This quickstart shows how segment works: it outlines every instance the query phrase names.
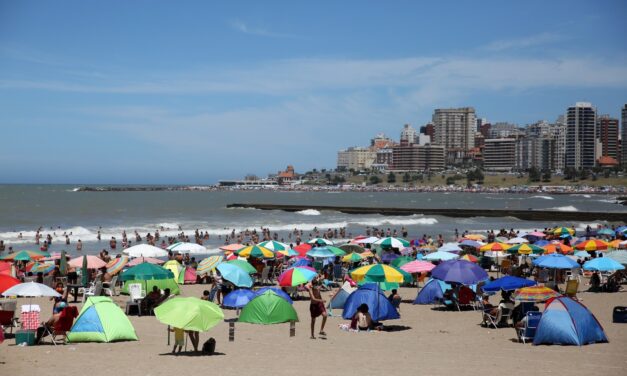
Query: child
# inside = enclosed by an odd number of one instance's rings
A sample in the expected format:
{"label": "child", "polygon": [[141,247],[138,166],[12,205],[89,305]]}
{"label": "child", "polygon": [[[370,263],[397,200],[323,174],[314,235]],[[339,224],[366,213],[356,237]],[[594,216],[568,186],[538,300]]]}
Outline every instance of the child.
{"label": "child", "polygon": [[170,332],[174,332],[174,346],[172,352],[174,355],[176,352],[177,345],[179,354],[182,350],[184,343],[185,332],[183,329],[177,328],[170,328]]}

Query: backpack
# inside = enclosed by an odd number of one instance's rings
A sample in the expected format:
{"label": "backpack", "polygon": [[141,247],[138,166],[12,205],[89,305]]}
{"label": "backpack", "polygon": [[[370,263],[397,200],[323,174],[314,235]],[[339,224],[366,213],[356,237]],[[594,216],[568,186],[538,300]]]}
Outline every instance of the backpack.
{"label": "backpack", "polygon": [[212,355],[215,353],[216,341],[213,337],[204,342],[204,343],[202,347],[202,353],[206,355]]}

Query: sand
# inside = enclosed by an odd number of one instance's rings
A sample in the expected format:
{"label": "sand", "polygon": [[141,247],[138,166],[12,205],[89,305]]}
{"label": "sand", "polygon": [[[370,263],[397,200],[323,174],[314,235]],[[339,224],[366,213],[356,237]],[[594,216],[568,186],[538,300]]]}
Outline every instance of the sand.
{"label": "sand", "polygon": [[[517,342],[512,328],[492,329],[480,327],[481,315],[477,311],[447,312],[433,310],[431,306],[421,306],[408,304],[415,298],[416,289],[404,288],[399,292],[407,302],[400,305],[401,319],[385,322],[398,330],[391,332],[350,333],[339,330],[338,324],[346,322],[339,317],[330,317],[327,323],[327,339],[310,339],[308,301],[295,301],[295,307],[301,320],[296,326],[296,337],[289,337],[289,324],[266,326],[236,323],[235,342],[228,342],[228,323],[221,323],[208,332],[200,335],[201,344],[211,336],[217,340],[216,351],[220,354],[212,356],[199,356],[190,352],[177,356],[171,355],[167,340],[166,327],[151,316],[130,316],[139,338],[138,342],[66,344],[54,347],[48,340],[46,345],[27,347],[16,346],[12,337],[0,345],[0,375],[116,375],[218,375],[223,374],[246,375],[337,375],[413,374],[436,375],[494,375],[527,373],[540,374],[591,375],[627,375],[627,324],[612,324],[612,310],[615,305],[627,305],[627,292],[613,293],[578,293],[583,303],[590,308],[605,329],[611,343],[582,346],[534,346]],[[184,296],[200,296],[206,285],[188,285],[181,289]],[[46,313],[51,311],[51,301],[43,299],[34,299]],[[123,307],[126,296],[119,296],[115,300]],[[225,310],[227,319],[235,316],[235,311]],[[19,305],[27,299],[20,299]]]}

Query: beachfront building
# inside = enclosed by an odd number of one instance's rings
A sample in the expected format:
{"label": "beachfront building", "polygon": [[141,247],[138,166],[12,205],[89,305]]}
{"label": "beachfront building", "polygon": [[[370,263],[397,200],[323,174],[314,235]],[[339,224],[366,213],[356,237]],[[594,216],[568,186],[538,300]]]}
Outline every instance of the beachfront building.
{"label": "beachfront building", "polygon": [[348,147],[350,148],[338,151],[337,164],[337,170],[352,170],[358,171],[370,169],[373,163],[375,162],[377,154],[375,148],[357,147]]}
{"label": "beachfront building", "polygon": [[389,170],[400,171],[424,171],[443,170],[445,167],[445,150],[443,146],[431,144],[426,145],[410,144],[402,144],[392,148],[392,164]]}
{"label": "beachfront building", "polygon": [[559,124],[550,124],[546,121],[540,121],[530,125],[526,128],[524,137],[518,137],[516,144],[516,169],[521,170],[527,170],[533,167],[543,170],[559,170],[563,169],[564,133],[564,127]]}
{"label": "beachfront building", "polygon": [[617,161],[619,153],[618,148],[619,120],[608,115],[600,115],[597,120],[597,138],[601,145],[601,156],[609,156]]}
{"label": "beachfront building", "polygon": [[500,171],[511,171],[514,167],[516,163],[516,139],[512,138],[499,138],[497,139],[486,139],[483,151],[483,166],[485,170]]}
{"label": "beachfront building", "polygon": [[416,143],[417,133],[415,129],[410,125],[409,124],[405,124],[401,132],[400,139],[400,143],[403,144],[412,144]]}
{"label": "beachfront building", "polygon": [[463,108],[435,109],[433,116],[434,136],[432,140],[434,144],[444,146],[447,164],[458,163],[463,161],[466,157],[469,150],[475,147],[475,142],[474,138],[476,129],[476,120],[475,109],[471,107],[465,107]]}
{"label": "beachfront building", "polygon": [[390,148],[396,144],[395,141],[381,133],[376,135],[372,140],[371,138],[371,147],[377,150],[385,148]]}
{"label": "beachfront building", "polygon": [[627,103],[621,110],[621,124],[622,122],[621,135],[622,153],[621,157],[622,165],[627,167]]}
{"label": "beachfront building", "polygon": [[375,163],[372,164],[371,168],[378,171],[387,171],[393,163],[393,147],[389,147],[387,148],[381,148],[376,151],[376,158]]}
{"label": "beachfront building", "polygon": [[597,158],[597,150],[596,129],[597,127],[596,110],[591,103],[585,102],[578,102],[573,106],[568,108],[566,115],[566,150],[565,167],[578,169],[585,168],[594,168]]}

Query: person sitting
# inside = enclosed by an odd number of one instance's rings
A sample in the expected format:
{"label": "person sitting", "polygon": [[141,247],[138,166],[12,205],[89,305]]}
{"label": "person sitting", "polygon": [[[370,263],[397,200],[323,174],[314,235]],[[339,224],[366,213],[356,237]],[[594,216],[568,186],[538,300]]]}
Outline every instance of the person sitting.
{"label": "person sitting", "polygon": [[203,300],[209,301],[210,296],[210,292],[209,290],[205,290],[204,289],[203,294],[200,299]]}
{"label": "person sitting", "polygon": [[153,286],[152,291],[146,295],[146,296],[142,301],[142,302],[144,304],[144,308],[143,306],[145,312],[151,312],[160,300],[161,298],[161,294],[160,290],[157,286]]}
{"label": "person sitting", "polygon": [[53,331],[55,326],[58,322],[60,318],[62,310],[68,305],[64,302],[60,302],[53,310],[53,313],[49,320],[42,322],[40,327],[37,328],[35,344],[39,344],[42,338],[46,336],[48,333]]}
{"label": "person sitting", "polygon": [[402,299],[400,295],[398,294],[397,289],[392,289],[391,293],[388,297],[388,299],[392,305],[396,308],[399,308],[400,304]]}
{"label": "person sitting", "polygon": [[369,308],[367,304],[363,303],[357,309],[357,311],[353,317],[351,323],[351,329],[363,331],[372,330],[374,327],[373,321],[371,316],[369,313]]}
{"label": "person sitting", "polygon": [[513,309],[511,315],[512,322],[515,328],[519,326],[518,325],[522,320],[526,320],[527,312],[535,311],[539,311],[538,307],[531,302],[522,302]]}
{"label": "person sitting", "polygon": [[599,292],[601,289],[601,282],[600,278],[599,273],[595,271],[595,272],[591,275],[589,285],[590,283],[590,288],[587,290],[590,292]]}
{"label": "person sitting", "polygon": [[454,291],[455,290],[449,289],[443,293],[442,304],[448,309],[456,309],[457,305],[456,299]]}

